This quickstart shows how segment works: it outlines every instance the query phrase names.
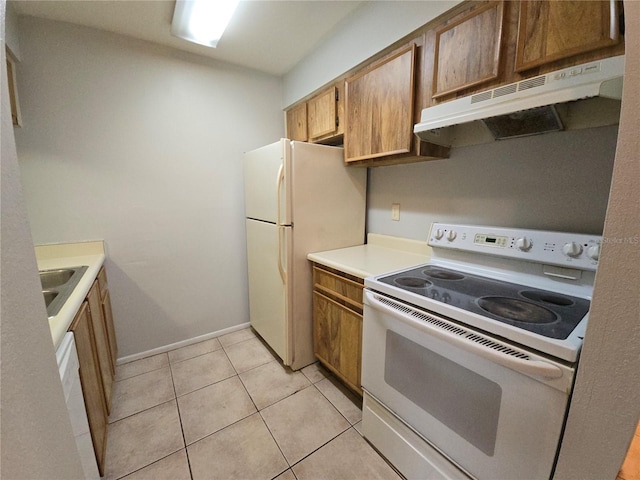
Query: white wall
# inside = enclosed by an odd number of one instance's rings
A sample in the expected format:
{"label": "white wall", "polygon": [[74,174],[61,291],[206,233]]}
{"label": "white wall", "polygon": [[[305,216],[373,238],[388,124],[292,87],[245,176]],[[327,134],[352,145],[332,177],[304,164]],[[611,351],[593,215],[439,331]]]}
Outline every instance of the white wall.
{"label": "white wall", "polygon": [[0,210],[2,225],[0,232],[0,301],[2,308],[0,323],[0,376],[2,383],[0,394],[0,442],[1,446],[0,477],[7,479],[81,479],[83,474],[73,435],[58,371],[46,313],[40,290],[40,286],[20,179],[10,111],[5,63],[5,0],[0,0],[1,39],[0,48],[2,117],[1,132],[1,191]]}
{"label": "white wall", "polygon": [[461,0],[413,1],[385,1],[366,1],[334,29],[318,47],[284,76],[284,90],[283,107],[288,106],[344,73],[461,2]]}
{"label": "white wall", "polygon": [[[370,169],[368,208],[368,232],[426,240],[431,222],[437,221],[602,234],[609,191],[617,137],[617,126],[572,131],[500,141],[485,145],[453,148],[449,159],[398,166],[382,167]],[[399,203],[401,207],[400,221],[391,221],[391,203]]]}
{"label": "white wall", "polygon": [[276,140],[284,134],[281,107],[282,85],[278,78],[88,28],[22,16],[20,25],[22,61],[17,70],[24,127],[15,131],[18,153],[35,244],[100,239],[106,240],[108,273],[120,356],[130,355],[249,321],[248,312],[242,171],[242,152]]}

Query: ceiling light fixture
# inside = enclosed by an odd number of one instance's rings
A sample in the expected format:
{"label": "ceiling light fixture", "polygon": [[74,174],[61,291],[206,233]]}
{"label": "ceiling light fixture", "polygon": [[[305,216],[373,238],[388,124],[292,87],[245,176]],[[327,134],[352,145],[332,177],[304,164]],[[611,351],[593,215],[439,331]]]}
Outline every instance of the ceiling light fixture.
{"label": "ceiling light fixture", "polygon": [[195,43],[210,47],[215,48],[230,20],[240,0],[177,0],[171,28],[172,35],[176,36]]}

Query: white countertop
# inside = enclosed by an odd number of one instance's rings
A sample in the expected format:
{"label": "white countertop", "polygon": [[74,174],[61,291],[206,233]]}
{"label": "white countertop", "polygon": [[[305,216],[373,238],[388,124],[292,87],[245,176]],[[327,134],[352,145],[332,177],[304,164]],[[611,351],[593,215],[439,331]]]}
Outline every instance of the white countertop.
{"label": "white countertop", "polygon": [[307,258],[312,261],[363,279],[369,276],[379,275],[426,263],[430,260],[431,250],[427,243],[409,239],[376,234],[368,234],[368,244],[321,252],[309,253]]}
{"label": "white countertop", "polygon": [[57,314],[48,320],[55,349],[57,349],[97,276],[105,260],[104,245],[102,241],[87,242],[52,245],[42,245],[34,247],[39,270],[44,270],[82,266],[88,267],[70,296]]}

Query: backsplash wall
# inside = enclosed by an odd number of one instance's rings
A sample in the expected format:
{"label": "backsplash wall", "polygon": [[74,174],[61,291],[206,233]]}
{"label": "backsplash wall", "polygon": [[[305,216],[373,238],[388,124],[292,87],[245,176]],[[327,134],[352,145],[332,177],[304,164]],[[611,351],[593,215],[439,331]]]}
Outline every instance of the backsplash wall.
{"label": "backsplash wall", "polygon": [[[601,234],[608,200],[617,136],[617,126],[563,132],[494,142],[490,144],[451,149],[450,159],[397,166],[370,168],[367,228],[368,232],[426,240],[431,223],[436,221],[458,223],[478,224]],[[391,206],[394,202],[400,204],[400,221],[391,221]]]}

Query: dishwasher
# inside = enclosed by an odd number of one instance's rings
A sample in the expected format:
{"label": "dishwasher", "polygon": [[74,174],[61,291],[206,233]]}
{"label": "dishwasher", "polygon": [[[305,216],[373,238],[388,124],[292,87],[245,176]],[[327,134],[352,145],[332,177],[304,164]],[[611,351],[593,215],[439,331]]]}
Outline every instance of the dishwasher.
{"label": "dishwasher", "polygon": [[84,400],[79,372],[79,365],[73,333],[67,332],[56,352],[57,361],[67,407],[78,451],[86,479],[100,479],[93,447],[92,439],[85,408]]}

